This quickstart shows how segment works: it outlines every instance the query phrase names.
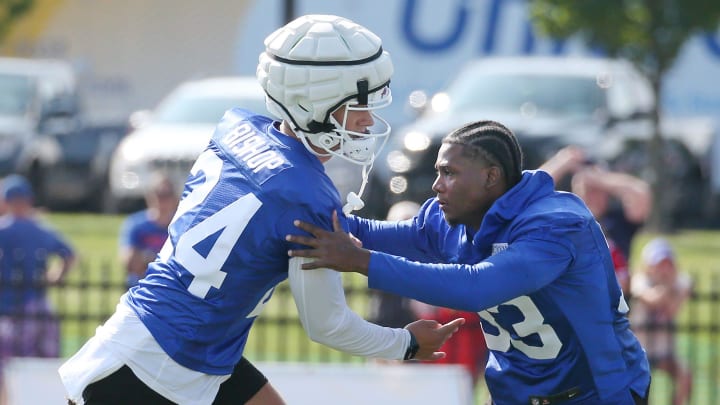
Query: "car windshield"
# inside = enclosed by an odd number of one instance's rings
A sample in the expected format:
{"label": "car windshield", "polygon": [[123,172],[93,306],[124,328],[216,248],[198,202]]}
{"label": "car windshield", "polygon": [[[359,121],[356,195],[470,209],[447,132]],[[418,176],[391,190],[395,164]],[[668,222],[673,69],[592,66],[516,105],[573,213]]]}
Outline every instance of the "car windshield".
{"label": "car windshield", "polygon": [[241,107],[259,113],[265,113],[265,102],[264,98],[252,99],[246,98],[218,97],[200,97],[193,95],[183,95],[170,99],[159,107],[154,118],[154,122],[164,124],[214,124],[218,122],[226,110],[235,107]]}
{"label": "car windshield", "polygon": [[21,75],[4,74],[0,73],[0,115],[13,116],[22,116],[29,110],[32,104],[34,91],[34,82],[30,77]]}
{"label": "car windshield", "polygon": [[596,83],[594,79],[588,78],[530,74],[524,75],[498,74],[487,75],[467,74],[464,80],[457,81],[449,90],[450,103],[448,107],[451,112],[458,112],[478,109],[550,116],[560,115],[565,116],[590,117],[605,107],[605,93]]}

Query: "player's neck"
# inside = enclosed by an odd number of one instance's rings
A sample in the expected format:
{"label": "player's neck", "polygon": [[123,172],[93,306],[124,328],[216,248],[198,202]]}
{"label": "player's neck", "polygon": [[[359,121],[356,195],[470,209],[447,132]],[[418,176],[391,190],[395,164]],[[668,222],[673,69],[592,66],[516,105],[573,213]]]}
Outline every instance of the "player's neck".
{"label": "player's neck", "polygon": [[[280,125],[279,129],[282,133],[295,139],[302,143],[305,146],[303,141],[299,137],[290,127],[287,121],[283,120]],[[330,160],[331,156],[326,156],[326,152],[308,141],[309,147],[313,149],[316,156],[323,164]]]}
{"label": "player's neck", "polygon": [[284,134],[291,137],[298,139],[298,137],[295,133],[290,127],[287,123],[287,121],[283,120],[280,124],[279,130]]}

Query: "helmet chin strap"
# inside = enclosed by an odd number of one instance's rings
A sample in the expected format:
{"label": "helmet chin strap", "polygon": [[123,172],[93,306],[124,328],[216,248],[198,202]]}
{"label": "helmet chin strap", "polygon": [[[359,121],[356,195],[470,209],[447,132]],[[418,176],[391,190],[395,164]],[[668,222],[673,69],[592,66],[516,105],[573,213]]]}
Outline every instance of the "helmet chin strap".
{"label": "helmet chin strap", "polygon": [[363,208],[365,204],[361,197],[368,182],[368,177],[369,173],[372,168],[372,162],[368,165],[363,165],[362,176],[362,181],[361,186],[358,193],[352,192],[352,191],[348,193],[346,199],[346,203],[343,207],[343,214],[348,215],[353,211],[359,210]]}
{"label": "helmet chin strap", "polygon": [[350,214],[353,211],[362,209],[365,205],[364,202],[359,195],[352,191],[347,194],[347,201],[343,208],[343,213],[346,215]]}
{"label": "helmet chin strap", "polygon": [[[368,182],[369,173],[372,168],[374,160],[369,164],[362,166],[362,182],[358,193],[353,192],[349,192],[346,197],[346,203],[343,207],[343,213],[347,215],[354,211],[362,209],[365,204],[361,197]],[[309,140],[307,134],[301,133],[298,137],[305,146],[309,150],[314,154],[318,156],[332,156],[332,154],[321,154],[314,150],[310,145],[316,145]],[[296,130],[296,134],[302,131]]]}

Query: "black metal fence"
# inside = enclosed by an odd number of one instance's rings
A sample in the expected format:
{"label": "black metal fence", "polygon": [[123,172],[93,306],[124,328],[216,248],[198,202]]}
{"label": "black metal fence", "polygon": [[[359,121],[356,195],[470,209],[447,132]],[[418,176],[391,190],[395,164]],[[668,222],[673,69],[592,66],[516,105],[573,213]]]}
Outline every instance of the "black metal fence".
{"label": "black metal fence", "polygon": [[[63,285],[47,287],[49,302],[54,309],[52,314],[40,314],[35,317],[46,322],[56,322],[60,327],[60,357],[69,356],[77,350],[112,313],[125,288],[121,270],[114,265],[89,266],[81,264]],[[678,357],[693,371],[693,385],[691,403],[697,405],[720,404],[720,301],[720,273],[701,276],[695,275],[695,289],[691,298],[682,311],[674,329]],[[363,362],[364,359],[342,353],[312,342],[306,336],[298,320],[295,305],[287,283],[283,282],[277,288],[274,295],[253,327],[245,353],[250,360],[261,361],[342,362]],[[366,280],[362,277],[345,277],[346,296],[349,306],[361,315],[366,316],[371,291],[366,288]],[[651,394],[651,405],[671,404],[675,385],[673,379],[664,371],[654,370]],[[0,296],[12,286],[4,282],[0,287]],[[18,342],[22,341],[23,335],[22,331],[16,334]]]}

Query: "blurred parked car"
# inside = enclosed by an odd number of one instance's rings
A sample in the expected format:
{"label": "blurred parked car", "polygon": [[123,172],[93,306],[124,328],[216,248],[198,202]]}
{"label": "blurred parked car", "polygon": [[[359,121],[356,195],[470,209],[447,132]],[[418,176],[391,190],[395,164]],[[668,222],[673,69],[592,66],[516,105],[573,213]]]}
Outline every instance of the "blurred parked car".
{"label": "blurred parked car", "polygon": [[236,106],[260,112],[266,111],[263,91],[254,77],[215,77],[183,82],[167,95],[153,111],[137,111],[130,117],[130,125],[134,128],[119,144],[112,157],[109,177],[110,197],[115,209],[125,211],[142,206],[146,188],[153,172],[166,171],[179,186],[184,183],[191,167],[195,160],[207,145],[215,126],[226,110]]}
{"label": "blurred parked car", "polygon": [[108,207],[110,198],[108,180],[110,160],[115,149],[121,140],[128,132],[127,122],[106,122],[94,124],[84,124],[73,133],[66,136],[56,138],[60,152],[55,160],[36,167],[37,175],[32,177],[36,180],[44,196],[45,205],[56,210],[77,210],[103,212]]}
{"label": "blurred parked car", "polygon": [[[123,139],[113,154],[110,171],[110,200],[115,205],[107,209],[125,211],[142,206],[145,189],[153,172],[163,171],[172,176],[178,185],[184,184],[192,164],[207,146],[216,125],[227,109],[239,107],[271,117],[265,106],[265,94],[254,76],[208,78],[184,82],[168,94],[153,111],[142,111],[132,114],[131,125],[136,128]],[[336,183],[342,195],[360,185],[360,167],[340,159],[332,159],[326,166],[326,170]]]}
{"label": "blurred parked car", "polygon": [[[434,163],[442,137],[452,130],[472,121],[490,119],[503,123],[516,133],[525,153],[524,169],[535,169],[560,148],[570,144],[582,146],[594,160],[600,160],[645,177],[647,173],[647,156],[645,144],[652,134],[649,115],[655,102],[649,81],[627,61],[602,58],[534,57],[512,57],[508,58],[485,58],[467,63],[445,90],[428,99],[416,93],[411,100],[421,112],[416,121],[394,133],[383,155],[377,161],[373,170],[370,192],[364,215],[380,217],[393,202],[407,199],[421,202],[434,195],[431,186],[435,178]],[[703,125],[670,126],[663,123],[667,140],[665,152],[675,187],[683,189],[671,194],[677,198],[696,199],[698,194],[687,194],[687,187],[702,187],[704,173],[701,166],[706,157],[714,134]],[[682,202],[678,201],[675,208],[682,211]]]}
{"label": "blurred parked car", "polygon": [[31,149],[42,135],[70,132],[76,128],[79,106],[74,72],[69,64],[58,60],[49,60],[14,58],[0,58],[0,173],[5,174],[16,171],[22,167],[29,155],[35,153]]}
{"label": "blurred parked car", "polygon": [[[75,72],[70,64],[62,60],[13,58],[0,58],[0,177],[12,173],[21,173],[29,178],[35,190],[37,203],[53,208],[86,202],[95,197],[106,176],[107,170],[95,171],[98,166],[90,167],[92,160],[102,157],[95,148],[99,145],[94,135],[83,129],[80,104]],[[94,148],[83,154],[77,147],[83,149]],[[106,162],[109,154],[105,154]]]}

